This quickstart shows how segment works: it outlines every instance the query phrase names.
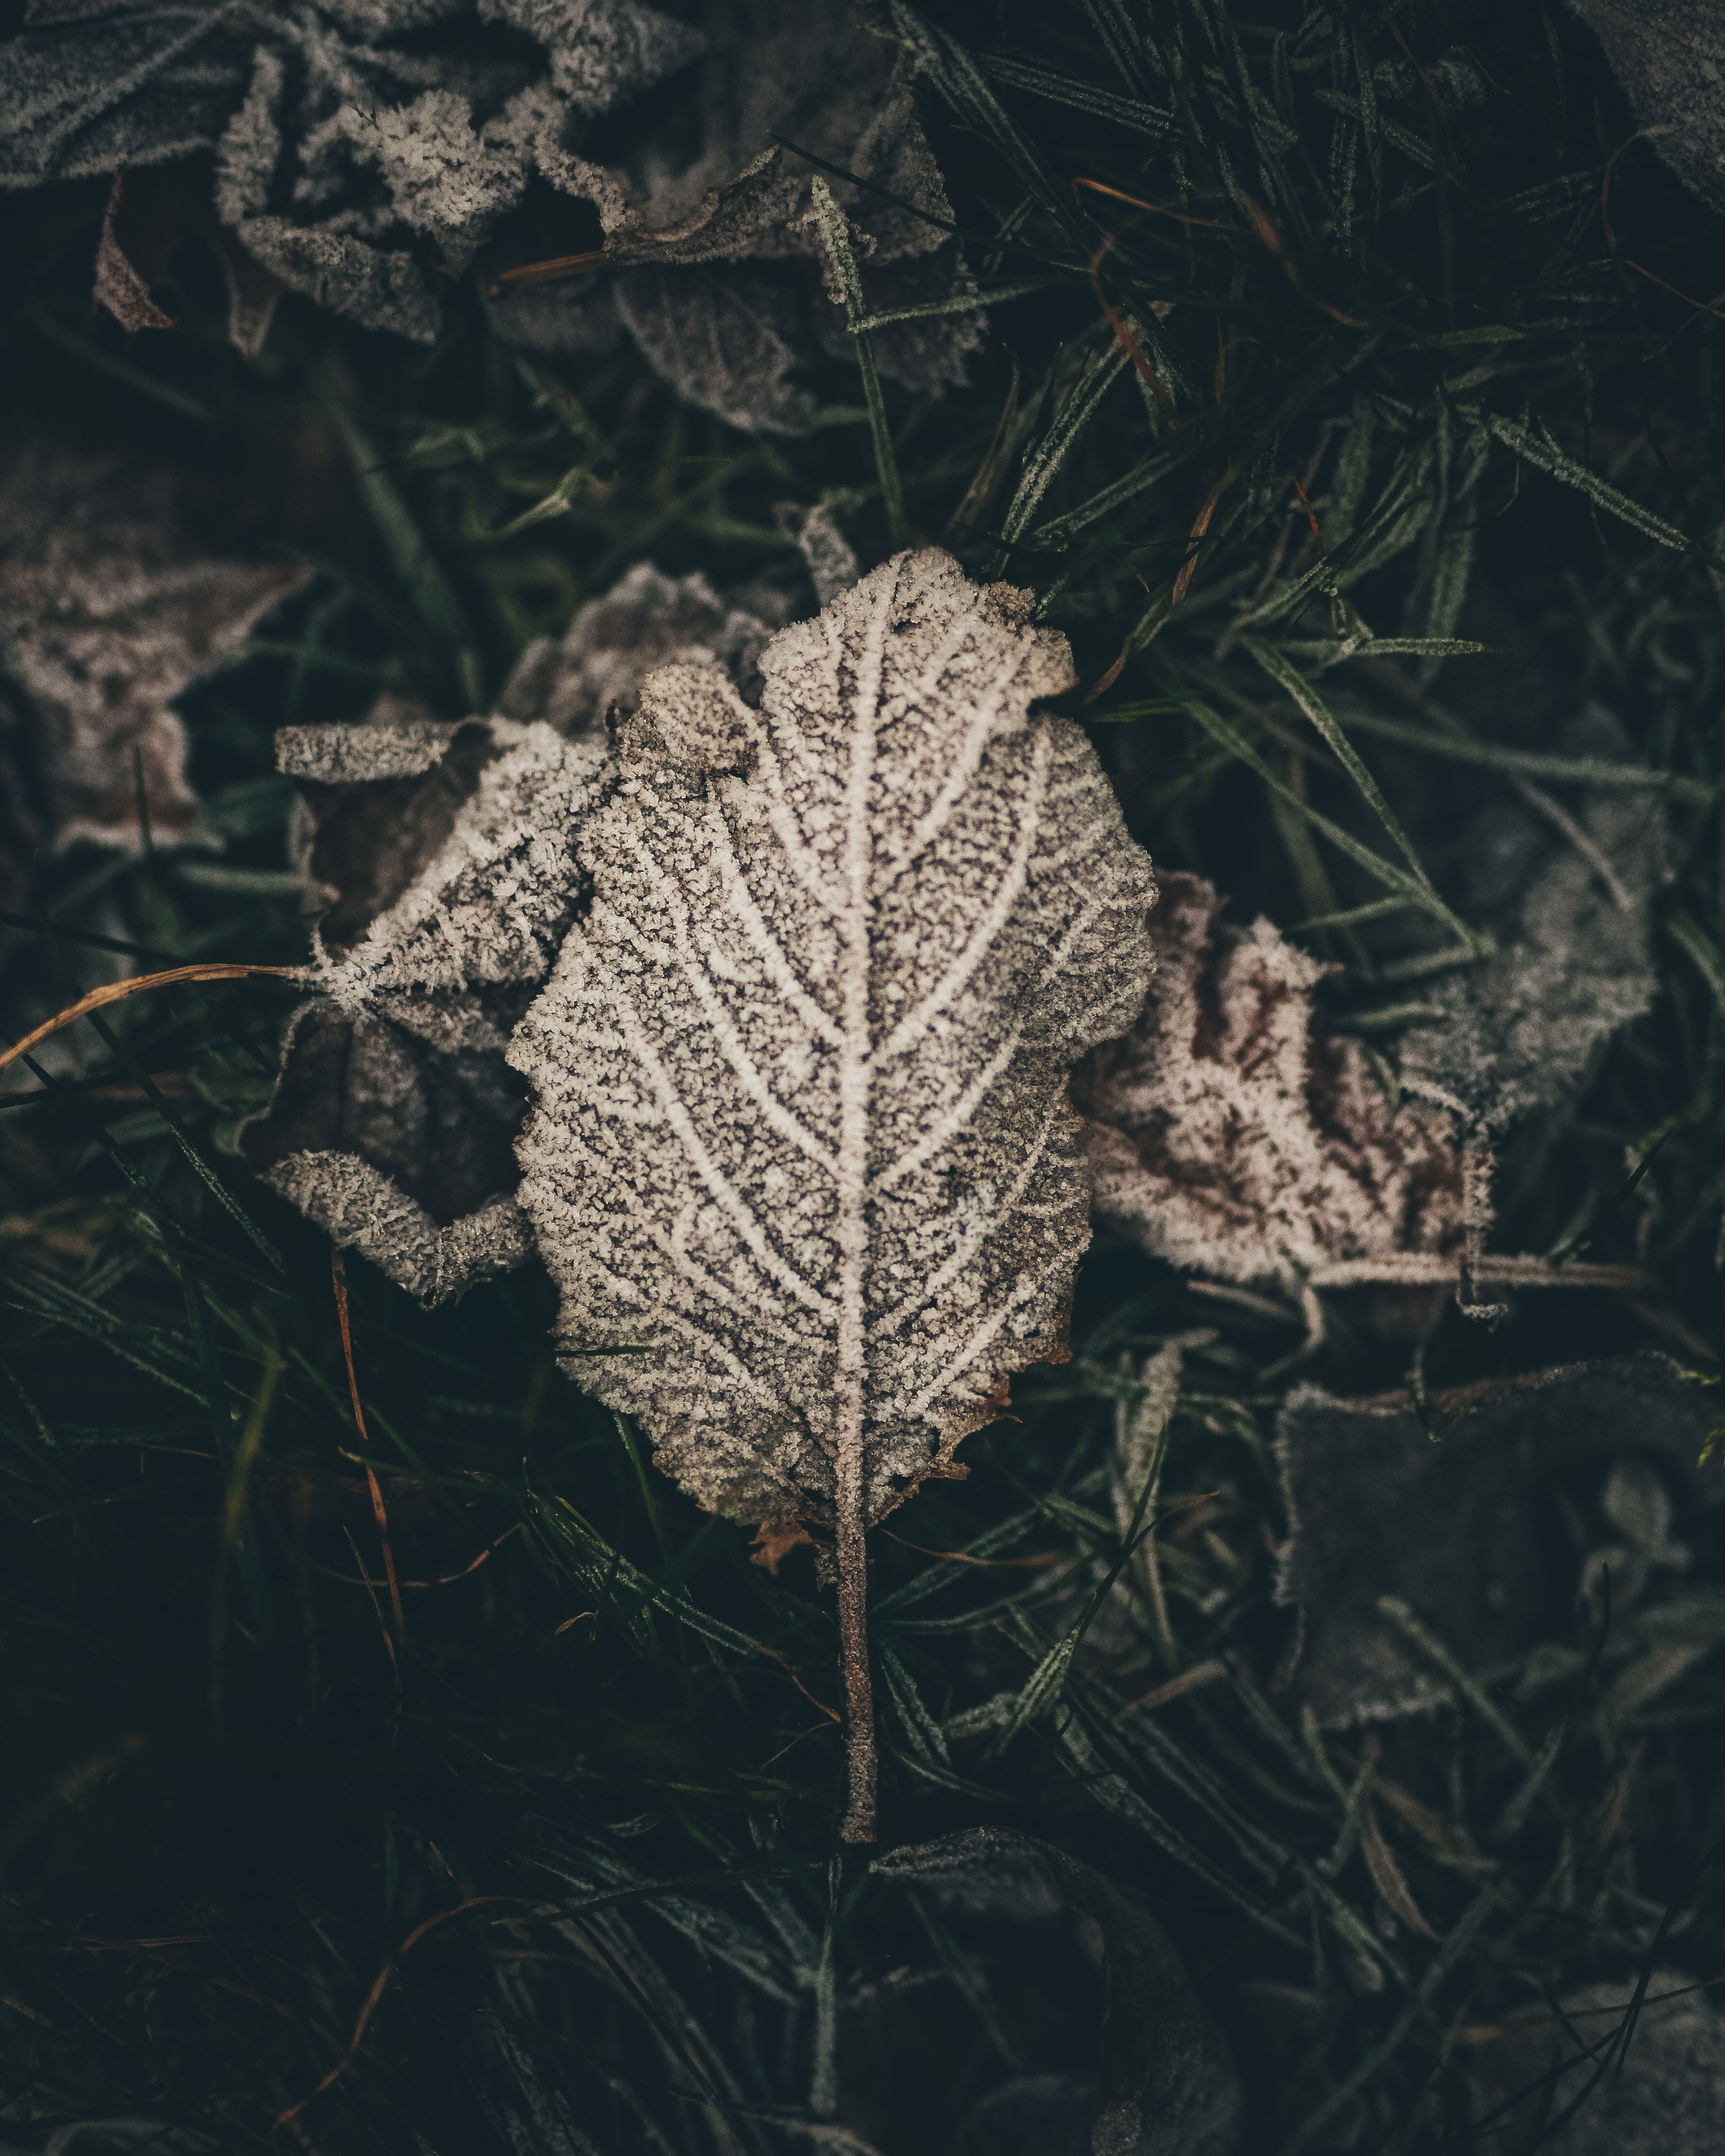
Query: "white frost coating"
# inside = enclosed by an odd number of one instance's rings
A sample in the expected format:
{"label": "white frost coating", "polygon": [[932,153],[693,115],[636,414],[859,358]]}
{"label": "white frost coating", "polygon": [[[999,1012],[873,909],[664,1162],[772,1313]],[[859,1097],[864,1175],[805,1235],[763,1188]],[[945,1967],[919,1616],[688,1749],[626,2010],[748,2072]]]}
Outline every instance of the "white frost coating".
{"label": "white frost coating", "polygon": [[572,1373],[608,1403],[640,1415],[660,1446],[659,1462],[707,1507],[736,1517],[834,1518],[841,1455],[862,1449],[867,1518],[877,1520],[996,1409],[1003,1378],[1062,1345],[1071,1271],[1088,1239],[1086,1176],[1065,1080],[1074,1059],[1131,1019],[1153,963],[1142,924],[1154,886],[1079,729],[1026,707],[1071,681],[1065,639],[1023,626],[1020,595],[978,590],[940,552],[898,557],[767,650],[762,711],[751,712],[718,672],[680,669],[651,678],[624,742],[624,778],[579,841],[595,896],[511,1048],[536,1099],[519,1143],[524,1204],[563,1293],[563,1338],[584,1351]]}
{"label": "white frost coating", "polygon": [[359,1251],[395,1282],[429,1306],[440,1303],[474,1281],[511,1270],[531,1253],[531,1232],[512,1198],[502,1197],[441,1229],[382,1172],[353,1152],[310,1150],[291,1156],[265,1173],[262,1178],[331,1236],[338,1247]]}
{"label": "white frost coating", "polygon": [[583,880],[574,852],[575,834],[608,783],[608,748],[603,737],[566,740],[547,725],[494,719],[487,722],[504,752],[485,767],[442,850],[399,901],[373,922],[355,947],[321,972],[319,984],[345,1009],[356,1011],[393,993],[537,982],[547,973]]}
{"label": "white frost coating", "polygon": [[[1469,1136],[1496,1136],[1525,1115],[1573,1103],[1604,1043],[1650,1009],[1658,986],[1650,947],[1649,905],[1658,884],[1665,844],[1664,819],[1657,806],[1607,794],[1593,800],[1575,819],[1580,842],[1532,859],[1538,870],[1491,923],[1502,947],[1487,963],[1435,983],[1421,996],[1441,1014],[1435,1022],[1411,1029],[1401,1044],[1401,1078],[1409,1092],[1450,1110]],[[1496,844],[1528,855],[1527,819],[1486,814],[1474,824],[1482,855]],[[1609,720],[1571,728],[1565,743],[1607,755],[1621,752],[1622,736]]]}
{"label": "white frost coating", "polygon": [[1154,963],[1143,922],[1155,889],[1089,743],[1073,722],[1028,709],[1073,682],[1065,639],[1024,625],[1029,594],[971,584],[949,556],[901,554],[767,648],[758,714],[717,668],[673,667],[649,678],[622,742],[618,789],[579,839],[593,895],[509,1051],[536,1095],[518,1142],[521,1202],[562,1296],[561,1331],[579,1381],[646,1425],[660,1465],[710,1510],[763,1522],[801,1517],[834,1523],[849,1713],[850,1840],[873,1839],[875,1761],[866,1644],[864,1532],[1003,1407],[1005,1379],[1032,1361],[1063,1356],[1071,1276],[1089,1238],[1087,1175],[1065,1081],[1074,1060],[1131,1022]]}
{"label": "white frost coating", "polygon": [[1217,927],[1220,901],[1211,885],[1191,875],[1168,875],[1151,931],[1160,964],[1142,1012],[1130,1034],[1097,1050],[1075,1080],[1074,1097],[1086,1116],[1097,1213],[1127,1229],[1147,1250],[1182,1267],[1243,1285],[1271,1285],[1294,1295],[1330,1281],[1452,1278],[1461,1237],[1461,1172],[1444,1115],[1430,1108],[1405,1106],[1394,1116],[1358,1045],[1320,1028],[1311,995],[1324,969],[1261,919],[1246,932]]}
{"label": "white frost coating", "polygon": [[752,673],[773,628],[746,608],[721,598],[699,572],[675,580],[644,561],[634,566],[609,591],[578,608],[562,639],[540,638],[526,649],[499,696],[498,711],[511,719],[542,720],[570,736],[604,724],[608,714],[634,712],[644,677],[659,667],[680,661],[723,665],[740,680]]}
{"label": "white frost coating", "polygon": [[275,738],[276,768],[284,776],[327,784],[345,784],[418,775],[429,771],[444,758],[460,725],[427,719],[362,725],[291,726],[277,728]]}
{"label": "white frost coating", "polygon": [[[569,741],[544,723],[480,721],[494,750],[436,855],[348,951],[335,956],[318,934],[320,994],[299,1014],[285,1047],[282,1078],[270,1111],[248,1127],[245,1153],[275,1188],[347,1248],[357,1248],[428,1305],[445,1300],[473,1281],[511,1269],[530,1253],[532,1239],[506,1189],[513,1177],[507,1139],[520,1108],[501,1057],[508,1034],[551,962],[586,886],[572,844],[576,830],[608,787],[612,764],[603,734]],[[362,737],[392,730],[356,727],[320,731]]]}

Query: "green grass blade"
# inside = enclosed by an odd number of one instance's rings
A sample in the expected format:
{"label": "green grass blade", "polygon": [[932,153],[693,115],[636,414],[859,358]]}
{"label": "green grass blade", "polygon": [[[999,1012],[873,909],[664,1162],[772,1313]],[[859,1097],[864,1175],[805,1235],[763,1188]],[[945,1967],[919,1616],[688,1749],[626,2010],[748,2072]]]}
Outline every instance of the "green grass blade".
{"label": "green grass blade", "polygon": [[891,548],[897,550],[906,543],[906,527],[901,480],[892,444],[871,338],[864,324],[866,313],[847,219],[824,178],[817,175],[811,183],[816,223],[845,308],[855,346]]}
{"label": "green grass blade", "polygon": [[1252,769],[1270,788],[1342,851],[1387,887],[1447,927],[1462,946],[1477,953],[1482,947],[1480,937],[1455,915],[1425,883],[1387,860],[1300,798],[1276,777],[1271,767],[1234,726],[1194,693],[1183,698],[1185,710],[1230,754]]}
{"label": "green grass blade", "polygon": [[1332,749],[1393,841],[1422,888],[1435,897],[1431,882],[1412,844],[1376,781],[1332,714],[1300,672],[1275,648],[1257,637],[1247,636],[1241,642],[1266,673],[1281,685]]}

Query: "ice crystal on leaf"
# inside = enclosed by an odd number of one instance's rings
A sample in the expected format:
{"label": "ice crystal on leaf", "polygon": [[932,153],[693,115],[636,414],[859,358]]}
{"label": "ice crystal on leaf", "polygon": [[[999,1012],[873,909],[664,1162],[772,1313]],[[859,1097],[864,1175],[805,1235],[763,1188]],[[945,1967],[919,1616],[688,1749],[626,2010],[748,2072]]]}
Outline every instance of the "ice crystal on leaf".
{"label": "ice crystal on leaf", "polygon": [[520,1142],[521,1204],[562,1294],[562,1336],[579,1382],[644,1423],[660,1465],[707,1507],[745,1520],[802,1518],[835,1527],[853,1738],[850,1834],[872,1835],[873,1763],[863,1624],[863,1535],[1001,1409],[1005,1380],[1034,1360],[1063,1356],[1071,1276],[1088,1240],[1088,1176],[1066,1080],[1076,1058],[1131,1022],[1153,964],[1143,921],[1154,888],[1089,743],[1074,722],[1029,708],[1074,679],[1065,639],[1027,625],[1028,594],[971,584],[947,555],[901,554],[768,647],[758,712],[718,669],[677,666],[653,675],[621,740],[617,790],[582,829],[578,848],[593,891],[509,1052],[534,1093]]}

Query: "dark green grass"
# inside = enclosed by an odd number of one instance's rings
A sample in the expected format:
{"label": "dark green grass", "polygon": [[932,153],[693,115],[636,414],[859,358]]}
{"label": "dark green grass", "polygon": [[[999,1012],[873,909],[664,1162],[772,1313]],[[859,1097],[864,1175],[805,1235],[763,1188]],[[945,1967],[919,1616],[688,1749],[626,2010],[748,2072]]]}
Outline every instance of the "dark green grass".
{"label": "dark green grass", "polygon": [[[1654,772],[1673,873],[1656,908],[1661,997],[1614,1045],[1572,1123],[1506,1151],[1502,1247],[1637,1258],[1655,1284],[1634,1298],[1527,1297],[1494,1333],[1450,1312],[1425,1347],[1431,1387],[1657,1345],[1707,1375],[1717,1370],[1724,1195],[1725,858],[1719,813],[1722,455],[1714,375],[1721,228],[1633,143],[1620,98],[1566,12],[901,8],[967,256],[996,305],[970,388],[916,403],[888,386],[872,427],[854,367],[817,383],[827,423],[801,440],[751,440],[680,406],[630,358],[584,369],[523,361],[463,295],[430,352],[347,331],[292,303],[251,370],[222,344],[217,296],[194,256],[177,265],[181,326],[128,342],[85,296],[100,189],[26,206],[7,241],[8,423],[149,444],[184,459],[208,522],[236,543],[298,552],[315,580],[182,706],[229,870],[203,855],[84,854],[45,870],[35,901],[53,933],[11,922],[8,990],[67,1001],[107,938],[141,956],[294,963],[302,945],[273,727],[356,715],[387,687],[453,714],[483,706],[531,636],[644,557],[724,583],[793,568],[772,514],[781,500],[831,501],[866,561],[894,529],[1035,588],[1078,664],[1133,829],[1167,865],[1287,925],[1378,897],[1394,847],[1353,778],[1289,693],[1290,668],[1353,728],[1396,813],[1492,798],[1503,754],[1550,753],[1558,724],[1597,699]],[[956,1950],[835,1845],[838,1687],[831,1600],[805,1549],[771,1577],[647,1463],[639,1440],[556,1373],[536,1272],[426,1317],[357,1261],[349,1268],[362,1440],[349,1394],[327,1246],[250,1183],[223,1147],[233,1116],[259,1099],[289,998],[259,985],[167,991],[110,1013],[111,1051],[2,1107],[4,2024],[0,2115],[21,2147],[75,2118],[156,2120],[223,2151],[773,2150],[832,2111],[886,2155],[943,2149],[964,2103],[1002,2069]],[[1358,1749],[1308,1742],[1248,1683],[1218,1679],[1155,1714],[1120,1717],[1122,1702],[1216,1656],[1261,1683],[1286,1645],[1270,1549],[1284,1532],[1268,1444],[1298,1326],[1197,1292],[1101,1239],[1080,1282],[1076,1359],[971,1441],[969,1481],[926,1491],[874,1549],[888,1840],[1019,1824],[1147,1892],[1248,2061],[1257,2148],[1451,2148],[1493,2099],[1491,2043],[1455,2038],[1658,1963],[1725,1972],[1717,1660],[1621,1719],[1601,1701],[1655,1620],[1581,1614],[1515,1683],[1384,1735],[1380,1770],[1414,1801],[1379,1819],[1429,1935],[1384,1919],[1350,1794]],[[1127,1614],[1106,1476],[1123,1355],[1207,1327],[1189,1363],[1156,1531],[1172,1648],[1158,1650],[1144,1610]],[[1344,1392],[1401,1382],[1411,1353],[1338,1296],[1314,1364]],[[1376,946],[1319,929],[1339,1016],[1367,1022],[1397,998]],[[1468,112],[1384,87],[1405,46],[1425,63],[1460,44],[1492,95]],[[1312,1994],[1314,2037],[1254,2039],[1237,1988],[1271,1978]],[[1021,2066],[1072,2064],[1085,2018],[1002,2039]],[[910,1969],[932,2008],[896,2021],[870,2001]],[[1438,755],[1433,702],[1467,722],[1462,754]],[[942,1732],[999,1695],[1019,1700],[990,1724]]]}

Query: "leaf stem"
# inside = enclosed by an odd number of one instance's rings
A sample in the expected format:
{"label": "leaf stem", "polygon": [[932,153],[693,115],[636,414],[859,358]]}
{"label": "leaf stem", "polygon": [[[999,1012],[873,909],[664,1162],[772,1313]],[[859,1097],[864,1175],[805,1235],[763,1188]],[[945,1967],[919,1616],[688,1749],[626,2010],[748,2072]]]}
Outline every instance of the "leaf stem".
{"label": "leaf stem", "polygon": [[845,1691],[848,1791],[841,1838],[850,1843],[872,1843],[876,1838],[877,1757],[867,1632],[866,1533],[862,1516],[862,1462],[860,1448],[846,1448],[839,1462],[836,1546],[839,1627]]}

